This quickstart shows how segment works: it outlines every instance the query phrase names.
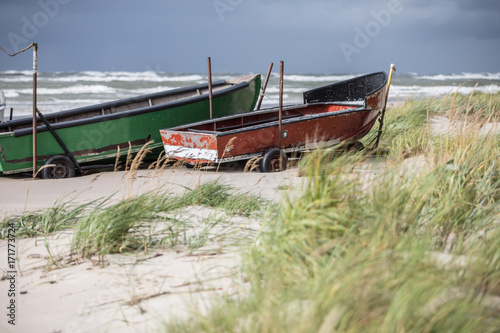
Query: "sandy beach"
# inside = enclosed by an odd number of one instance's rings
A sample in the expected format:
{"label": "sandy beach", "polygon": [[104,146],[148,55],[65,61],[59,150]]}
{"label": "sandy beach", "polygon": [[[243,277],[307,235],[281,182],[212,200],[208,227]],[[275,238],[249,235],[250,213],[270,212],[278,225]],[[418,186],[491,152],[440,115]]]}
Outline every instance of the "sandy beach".
{"label": "sandy beach", "polygon": [[[70,248],[73,231],[65,231],[46,237],[17,239],[16,326],[8,325],[6,320],[0,321],[0,332],[146,332],[158,328],[173,315],[180,316],[188,314],[195,310],[203,311],[213,298],[221,294],[232,294],[244,287],[244,278],[238,272],[240,243],[228,241],[215,244],[207,244],[194,252],[166,250],[143,252],[125,255],[108,255],[105,265],[99,265],[95,262],[72,259]],[[283,187],[290,191],[301,183],[296,167],[283,172],[265,174],[256,172],[244,173],[240,170],[199,171],[184,168],[168,169],[158,172],[139,169],[132,182],[127,172],[103,172],[70,179],[50,180],[0,177],[0,213],[2,217],[50,207],[63,202],[79,204],[110,197],[109,203],[118,202],[124,198],[159,189],[167,193],[179,194],[199,184],[217,179],[221,182],[232,186],[238,191],[249,192],[274,201],[280,200]],[[260,228],[261,221],[236,217],[232,217],[230,222],[233,233],[243,239],[252,239]],[[7,241],[3,239],[0,243],[2,278],[0,285],[1,300],[5,300],[9,287],[7,264]],[[209,218],[219,213],[208,209],[187,209],[183,215],[190,220]],[[56,269],[49,263],[55,259],[60,263]],[[7,305],[2,304],[5,313]]]}

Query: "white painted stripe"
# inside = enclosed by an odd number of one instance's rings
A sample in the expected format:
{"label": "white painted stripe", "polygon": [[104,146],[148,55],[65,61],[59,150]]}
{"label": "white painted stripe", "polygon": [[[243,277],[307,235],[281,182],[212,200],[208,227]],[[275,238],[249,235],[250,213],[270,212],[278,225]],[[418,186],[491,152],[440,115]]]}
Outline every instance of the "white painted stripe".
{"label": "white painted stripe", "polygon": [[166,157],[172,157],[190,159],[196,159],[217,162],[217,151],[212,149],[205,149],[185,147],[166,145],[164,145],[165,150],[166,154]]}

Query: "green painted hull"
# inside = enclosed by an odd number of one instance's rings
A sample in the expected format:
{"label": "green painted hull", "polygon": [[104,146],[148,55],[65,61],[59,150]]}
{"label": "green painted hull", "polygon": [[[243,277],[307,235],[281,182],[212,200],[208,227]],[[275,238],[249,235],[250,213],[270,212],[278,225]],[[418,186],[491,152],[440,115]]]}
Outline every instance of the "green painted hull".
{"label": "green painted hull", "polygon": [[[117,112],[84,118],[79,115],[66,122],[51,121],[56,132],[80,165],[85,166],[97,164],[113,163],[116,159],[118,152],[121,156],[128,154],[129,148],[135,153],[147,142],[153,139],[153,144],[148,146],[154,150],[147,156],[151,159],[156,158],[163,151],[163,147],[159,129],[178,126],[184,124],[210,119],[209,99],[205,89],[202,93],[203,87],[196,87],[200,96],[193,96],[153,106],[134,108],[125,112],[118,111],[124,101],[118,101],[97,106],[90,111],[100,110],[105,113],[107,107],[113,108]],[[0,175],[4,175],[32,171],[33,165],[33,142],[32,133],[28,125],[24,128],[11,129],[0,132]],[[260,92],[260,75],[245,77],[246,81],[228,87],[222,86],[214,90],[213,97],[213,118],[246,112],[253,110]],[[37,137],[37,160],[38,166],[42,166],[49,157],[56,155],[65,155],[63,148],[59,145],[52,134],[43,126],[39,126]],[[130,104],[142,102],[142,96],[126,101]],[[187,88],[182,88],[182,94],[186,95]],[[167,100],[167,96],[162,96],[163,100]]]}

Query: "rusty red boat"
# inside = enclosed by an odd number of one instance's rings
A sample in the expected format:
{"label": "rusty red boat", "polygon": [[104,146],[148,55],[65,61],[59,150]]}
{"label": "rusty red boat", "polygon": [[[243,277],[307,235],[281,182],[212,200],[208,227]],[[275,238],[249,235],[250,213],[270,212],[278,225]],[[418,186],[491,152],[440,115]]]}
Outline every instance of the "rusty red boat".
{"label": "rusty red boat", "polygon": [[392,69],[389,78],[385,72],[377,72],[304,92],[304,104],[270,108],[237,115],[208,120],[167,129],[160,130],[167,157],[182,160],[189,166],[196,164],[214,164],[237,161],[243,161],[259,158],[260,171],[269,172],[285,170],[287,162],[287,155],[321,146],[335,145],[342,142],[355,143],[367,134],[385,110]]}

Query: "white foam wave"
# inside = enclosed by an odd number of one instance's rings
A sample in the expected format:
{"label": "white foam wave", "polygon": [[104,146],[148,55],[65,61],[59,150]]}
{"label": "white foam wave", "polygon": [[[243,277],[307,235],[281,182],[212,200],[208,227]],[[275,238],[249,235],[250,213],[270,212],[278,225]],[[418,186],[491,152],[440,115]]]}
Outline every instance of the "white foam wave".
{"label": "white foam wave", "polygon": [[173,89],[180,88],[178,87],[173,87],[159,86],[155,88],[136,89],[129,91],[131,96],[136,96],[150,94]]}
{"label": "white foam wave", "polygon": [[30,77],[24,76],[6,77],[4,77],[0,76],[0,82],[10,83],[23,82],[32,82],[33,78],[31,75]]}
{"label": "white foam wave", "polygon": [[500,80],[500,73],[463,73],[459,74],[441,74],[422,76],[416,76],[415,79],[423,79],[439,81],[452,80]]}
{"label": "white foam wave", "polygon": [[356,77],[352,75],[284,75],[284,81],[307,82],[336,82],[350,79],[354,77]]}
{"label": "white foam wave", "polygon": [[8,71],[1,71],[0,74],[13,75],[28,75],[32,76],[33,72],[31,71],[26,70],[24,71],[10,70],[6,70]]}
{"label": "white foam wave", "polygon": [[5,89],[4,91],[3,89],[6,98],[14,98],[19,96],[19,94],[16,90],[10,89]]}
{"label": "white foam wave", "polygon": [[177,75],[159,74],[155,72],[100,72],[89,71],[85,72],[77,73],[73,75],[48,78],[47,81],[60,82],[77,82],[81,81],[92,82],[111,82],[115,81],[124,82],[145,81],[150,82],[188,82],[203,80],[203,76],[195,74],[189,75]]}
{"label": "white foam wave", "polygon": [[[37,93],[41,95],[54,95],[77,94],[115,94],[118,90],[114,88],[103,85],[77,85],[75,86],[66,87],[60,88],[38,88]],[[21,94],[32,94],[32,89],[21,89],[16,91]]]}
{"label": "white foam wave", "polygon": [[[301,88],[286,88],[285,86],[284,91],[284,93],[303,93],[305,89]],[[272,87],[267,87],[266,92],[267,93],[279,93],[279,87],[274,87],[274,86]]]}
{"label": "white foam wave", "polygon": [[[41,110],[48,113],[60,110],[65,110],[80,106],[89,105],[152,93],[207,82],[207,77],[206,73],[188,74],[175,74],[155,71],[133,72],[109,72],[87,71],[68,73],[61,72],[55,73],[39,73],[38,96],[38,102]],[[474,84],[479,81],[480,85],[475,91],[486,93],[500,93],[500,73],[472,73],[429,75],[420,75],[416,73],[404,73],[396,76],[391,87],[391,98],[413,98],[440,97],[457,91],[462,94],[471,94]],[[14,106],[16,115],[23,112],[32,113],[32,103],[32,71],[1,71],[0,76],[0,87],[4,90],[9,107]],[[323,74],[319,75],[309,74],[285,74],[284,98],[285,104],[302,102],[302,92],[321,86],[353,78],[359,75],[341,74]],[[273,73],[271,81],[267,88],[264,102],[269,105],[277,105],[279,90],[277,80],[279,74]],[[213,81],[236,77],[242,75],[236,73],[214,73]],[[465,86],[458,88],[458,84],[463,82]]]}
{"label": "white foam wave", "polygon": [[[87,71],[72,73],[38,73],[38,80],[41,82],[54,82],[68,83],[84,81],[85,82],[132,82],[137,81],[160,82],[192,82],[197,83],[200,81],[205,80],[204,76],[197,74],[173,74],[159,73],[150,71],[142,72],[109,72]],[[12,83],[19,82],[29,82],[33,80],[32,72],[24,71],[5,71],[0,73],[0,82]]]}
{"label": "white foam wave", "polygon": [[197,74],[193,75],[175,76],[161,78],[161,81],[158,82],[162,82],[164,81],[168,82],[183,82],[196,81],[200,81],[204,80],[204,77],[200,75],[195,75]]}
{"label": "white foam wave", "polygon": [[411,97],[415,96],[419,97],[426,96],[443,96],[448,94],[452,94],[456,92],[467,95],[472,93],[474,91],[485,93],[496,93],[500,92],[500,86],[496,85],[492,85],[480,86],[476,88],[471,87],[443,86],[403,86],[391,85],[390,90],[390,97]]}

